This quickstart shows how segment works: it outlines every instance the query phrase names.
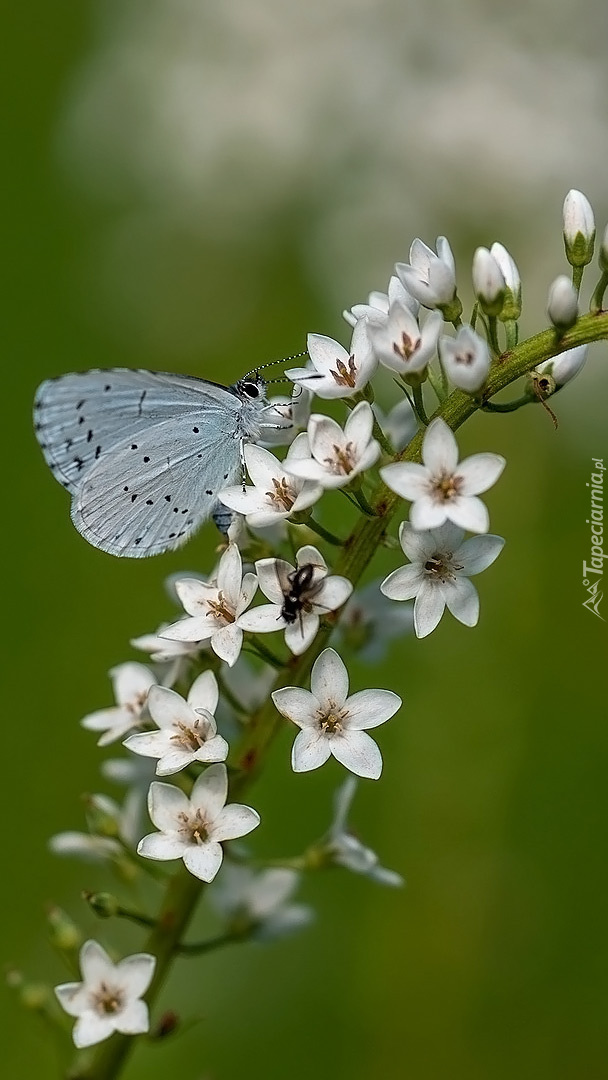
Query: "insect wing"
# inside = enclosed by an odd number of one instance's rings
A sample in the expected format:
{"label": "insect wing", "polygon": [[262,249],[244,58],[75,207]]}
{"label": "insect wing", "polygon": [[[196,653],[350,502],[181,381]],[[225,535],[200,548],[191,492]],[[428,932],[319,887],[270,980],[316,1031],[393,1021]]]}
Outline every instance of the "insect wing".
{"label": "insect wing", "polygon": [[67,375],[41,384],[35,400],[35,429],[46,460],[56,477],[72,495],[72,521],[91,544],[114,555],[137,557],[156,554],[181,545],[211,513],[217,501],[217,491],[235,480],[239,470],[242,403],[237,395],[223,387],[193,377],[139,370],[118,369]]}
{"label": "insect wing", "polygon": [[226,410],[237,415],[240,406],[236,397],[224,388],[194,377],[142,370],[110,369],[68,374],[42,383],[37,392],[34,405],[34,426],[45,460],[60,483],[72,493],[78,489],[86,471],[114,447],[130,436],[137,442],[136,436],[149,429],[151,425],[166,420],[187,419],[204,408],[207,422],[225,420]]}
{"label": "insect wing", "polygon": [[240,468],[239,440],[228,432],[208,423],[207,415],[196,424],[190,423],[190,439],[186,439],[183,432],[176,436],[176,421],[167,421],[148,428],[138,443],[129,439],[115,446],[86,473],[73,499],[71,515],[76,528],[93,545],[113,555],[132,557],[150,556],[181,546],[213,511],[219,490],[236,479]]}

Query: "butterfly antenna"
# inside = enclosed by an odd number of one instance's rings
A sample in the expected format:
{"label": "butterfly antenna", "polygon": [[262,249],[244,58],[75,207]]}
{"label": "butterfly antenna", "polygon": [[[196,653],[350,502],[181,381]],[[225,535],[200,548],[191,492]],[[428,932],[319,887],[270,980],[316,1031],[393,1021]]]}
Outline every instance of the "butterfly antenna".
{"label": "butterfly antenna", "polygon": [[[284,364],[301,357],[309,355],[305,349],[304,351],[279,359],[256,366],[256,368],[246,373],[243,378],[248,378],[252,376],[257,376],[259,372],[271,366],[274,366],[278,364]],[[284,377],[275,379],[265,380],[266,383],[280,382],[285,381]]]}

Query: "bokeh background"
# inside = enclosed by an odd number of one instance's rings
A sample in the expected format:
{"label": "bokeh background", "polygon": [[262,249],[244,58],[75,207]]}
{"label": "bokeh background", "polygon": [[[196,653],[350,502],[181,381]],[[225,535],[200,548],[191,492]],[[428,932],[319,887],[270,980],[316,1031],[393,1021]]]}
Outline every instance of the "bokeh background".
{"label": "bokeh background", "polygon": [[[602,230],[607,219],[606,6],[599,0],[532,0],[526,4],[320,0],[215,0],[112,0],[82,4],[33,0],[5,13],[4,366],[4,651],[9,697],[4,710],[2,956],[38,980],[66,977],[44,934],[44,908],[57,901],[90,931],[120,946],[125,935],[87,917],[78,892],[104,885],[100,871],[49,856],[47,836],[82,824],[81,792],[101,790],[100,754],[77,720],[110,700],[107,669],[134,655],[127,642],[172,614],[162,581],[173,570],[209,570],[215,539],[208,529],[182,553],[139,563],[117,561],[87,546],[70,525],[66,497],[42,464],[30,427],[31,399],[40,379],[69,370],[114,364],[186,371],[230,382],[256,363],[301,350],[309,329],[348,339],[339,311],[386,284],[394,259],[406,259],[411,238],[448,234],[456,253],[461,294],[470,300],[470,259],[475,245],[501,239],[520,265],[524,283],[524,333],[543,328],[547,284],[565,269],[560,228],[562,199],[571,186],[587,192]],[[131,1080],[176,1074],[194,1080],[409,1077],[419,1080],[598,1080],[607,1073],[606,766],[606,624],[582,608],[581,567],[587,553],[587,488],[591,456],[606,456],[606,346],[596,346],[582,377],[555,401],[559,431],[537,407],[507,417],[477,417],[462,432],[463,453],[488,448],[508,457],[508,469],[489,497],[493,529],[508,539],[499,562],[479,579],[483,615],[476,631],[446,619],[428,641],[399,640],[381,664],[353,671],[353,686],[388,685],[403,694],[404,708],[378,735],[386,763],[381,783],[361,783],[352,818],[363,839],[408,880],[404,891],[383,889],[339,870],[307,880],[301,894],[319,909],[316,923],[299,937],[267,949],[248,946],[180,967],[162,1002],[200,1020],[178,1040],[137,1052],[125,1074]],[[341,771],[331,764],[315,775],[291,776],[287,731],[252,799],[264,818],[252,844],[260,857],[294,853],[325,830]],[[57,1062],[43,1025],[9,999],[2,1057],[8,1076],[54,1077]],[[379,574],[397,564],[386,553]]]}

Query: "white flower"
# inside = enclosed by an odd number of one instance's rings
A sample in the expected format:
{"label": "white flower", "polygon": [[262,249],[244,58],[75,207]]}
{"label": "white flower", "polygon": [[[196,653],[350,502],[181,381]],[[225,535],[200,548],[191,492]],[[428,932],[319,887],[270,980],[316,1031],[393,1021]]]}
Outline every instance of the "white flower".
{"label": "white flower", "polygon": [[393,600],[409,600],[415,597],[414,614],[414,628],[418,638],[425,637],[436,628],[447,606],[456,619],[467,626],[476,626],[479,616],[479,598],[476,590],[469,578],[490,566],[498,556],[504,545],[504,538],[492,535],[475,536],[463,542],[464,531],[450,523],[428,531],[417,531],[407,522],[402,522],[399,532],[400,545],[411,563],[392,572],[382,583],[380,587],[383,594]]}
{"label": "white flower", "polygon": [[61,1006],[69,1015],[77,1018],[72,1034],[76,1048],[84,1048],[105,1040],[115,1031],[130,1036],[149,1031],[148,1007],[142,998],[151,983],[157,959],[152,955],[145,953],[133,954],[114,964],[101,946],[93,940],[87,940],[80,950],[80,965],[83,981],[67,983],[55,987],[55,992]]}
{"label": "white flower", "polygon": [[311,362],[308,367],[285,370],[285,375],[299,385],[311,390],[316,396],[326,399],[349,397],[363,389],[377,369],[377,361],[371,348],[366,329],[365,320],[361,319],[355,324],[349,352],[336,341],[324,335],[309,334],[307,340],[307,349]]}
{"label": "white flower", "polygon": [[563,204],[563,234],[567,258],[571,265],[583,266],[590,262],[593,255],[595,235],[595,221],[592,207],[585,195],[576,189],[572,189],[568,193]]}
{"label": "white flower", "polygon": [[350,599],[344,609],[336,628],[336,642],[344,645],[356,653],[359,658],[368,663],[375,663],[382,659],[386,653],[388,643],[395,638],[403,638],[413,632],[413,605],[396,605],[389,602],[379,590],[380,579],[376,579],[355,593]]}
{"label": "white flower", "polygon": [[220,560],[215,581],[207,583],[194,579],[183,579],[176,582],[176,590],[184,607],[190,618],[183,618],[165,629],[160,636],[179,641],[198,641],[209,640],[213,651],[230,666],[234,664],[240,652],[242,643],[242,632],[237,623],[238,617],[250,604],[257,589],[257,578],[253,573],[242,574],[242,559],[236,544],[230,543]]}
{"label": "white flower", "polygon": [[259,825],[260,818],[255,810],[242,804],[226,804],[228,789],[228,778],[225,764],[216,764],[208,767],[196,781],[189,799],[183,791],[174,785],[157,782],[151,783],[148,800],[150,818],[159,831],[145,836],[138,845],[138,853],[144,857],[162,861],[182,858],[187,869],[196,877],[207,882],[212,881],[219,870],[223,857],[222,842],[246,835]]}
{"label": "white flower", "polygon": [[490,367],[490,356],[487,342],[466,325],[461,325],[458,330],[455,338],[445,336],[440,339],[439,350],[442,364],[446,374],[453,385],[469,393],[476,393],[486,382]]}
{"label": "white flower", "polygon": [[311,692],[298,687],[286,687],[273,692],[271,696],[279,712],[302,729],[296,738],[292,751],[292,766],[295,772],[303,772],[318,768],[332,755],[348,769],[360,776],[377,779],[382,771],[382,758],[377,744],[365,733],[365,729],[378,726],[394,715],[401,705],[401,698],[389,690],[370,689],[348,696],[349,683],[347,669],[338,654],[332,649],[325,649],[314,663],[311,674]]}
{"label": "white flower", "polygon": [[435,353],[439,334],[444,320],[440,312],[434,311],[429,315],[421,329],[410,309],[400,302],[392,302],[387,316],[379,312],[369,316],[367,320],[367,333],[374,352],[381,364],[391,370],[403,375],[420,372],[424,370]]}
{"label": "white flower", "polygon": [[309,923],[314,915],[308,906],[289,903],[301,877],[294,869],[279,867],[255,872],[246,866],[227,862],[220,876],[209,891],[210,902],[219,914],[228,920],[232,930],[260,941],[271,941],[290,933]]}
{"label": "white flower", "polygon": [[311,456],[294,461],[289,465],[295,475],[315,482],[329,489],[345,486],[357,475],[373,465],[380,454],[380,446],[372,436],[374,414],[369,404],[364,401],[358,404],[349,415],[343,430],[332,418],[319,414],[314,414],[310,417],[308,429]]}
{"label": "white flower", "polygon": [[335,809],[334,818],[326,842],[326,852],[332,862],[354,872],[370,878],[378,883],[396,887],[404,885],[403,878],[397,873],[381,866],[377,854],[364,845],[348,830],[347,821],[351,805],[356,791],[357,781],[355,777],[349,776],[337,791],[335,797]]}
{"label": "white flower", "polygon": [[282,559],[270,558],[257,561],[255,565],[261,591],[272,602],[244,613],[238,621],[242,629],[256,633],[263,633],[284,630],[286,644],[293,654],[299,655],[307,649],[318,632],[321,616],[342,606],[351,594],[353,586],[348,579],[336,575],[328,576],[328,569],[322,555],[315,547],[307,545],[299,549],[296,555],[296,567]]}
{"label": "white flower", "polygon": [[502,310],[500,314],[501,321],[518,319],[521,312],[521,280],[517,265],[508,251],[501,243],[494,242],[489,251],[496,261],[502,273],[505,283],[505,293]]}
{"label": "white flower", "polygon": [[565,275],[559,275],[550,286],[547,308],[547,313],[550,320],[557,329],[564,331],[574,325],[578,316],[578,293],[569,277]]}
{"label": "white flower", "polygon": [[400,496],[412,501],[410,520],[414,528],[420,530],[438,527],[448,520],[472,532],[487,532],[489,525],[488,511],[477,495],[488,490],[496,481],[507,463],[502,456],[491,453],[475,454],[458,464],[458,448],[456,440],[448,425],[440,418],[435,418],[428,427],[422,445],[422,464],[401,462],[389,464],[380,470],[380,474],[387,485]]}
{"label": "white flower", "polygon": [[293,442],[283,462],[262,447],[251,443],[245,445],[244,451],[248,474],[253,483],[244,490],[241,485],[229,487],[219,493],[220,500],[232,509],[244,515],[251,526],[266,526],[287,518],[292,514],[308,508],[319,499],[323,492],[323,486],[318,483],[307,482],[294,474],[292,468],[301,460],[308,460],[310,453],[308,435],[302,432]]}
{"label": "white flower", "polygon": [[473,255],[472,276],[474,292],[482,308],[488,315],[497,316],[501,313],[506,287],[506,282],[500,266],[493,253],[484,247],[478,247]]}
{"label": "white flower", "polygon": [[393,275],[390,279],[387,293],[375,291],[369,294],[368,303],[354,305],[351,309],[342,311],[343,317],[353,328],[358,321],[372,314],[382,313],[387,315],[392,302],[400,302],[410,309],[413,315],[417,316],[419,308],[419,303],[408,291],[397,276]]}
{"label": "white flower", "polygon": [[277,395],[269,400],[269,406],[265,411],[265,418],[263,432],[263,438],[259,441],[264,445],[287,445],[292,443],[298,433],[306,428],[309,416],[313,395],[312,390],[306,389],[300,385],[294,385],[292,395]]}
{"label": "white flower", "polygon": [[395,451],[400,451],[411,441],[418,428],[418,422],[409,400],[405,397],[386,413],[374,402],[373,409],[379,424],[382,430],[391,443]]}
{"label": "white flower", "polygon": [[136,754],[159,759],[156,770],[157,775],[167,775],[175,773],[195,762],[204,763],[218,762],[226,759],[229,748],[225,739],[218,734],[214,714],[218,703],[219,693],[216,679],[212,671],[206,671],[199,675],[191,687],[186,701],[173,690],[159,686],[151,688],[148,701],[148,711],[159,730],[134,734],[125,740],[124,745]]}
{"label": "white flower", "polygon": [[417,237],[413,242],[410,249],[410,264],[398,263],[395,268],[396,272],[406,289],[426,308],[444,307],[450,305],[454,301],[456,294],[455,263],[450,245],[445,237],[437,237],[437,255]]}
{"label": "white flower", "polygon": [[583,368],[587,359],[588,345],[580,345],[564,352],[540,364],[536,370],[539,374],[552,376],[557,389],[571,381]]}
{"label": "white flower", "polygon": [[207,646],[209,642],[185,642],[171,641],[160,636],[169,624],[164,622],[155,634],[145,634],[130,640],[130,644],[135,648],[149,654],[152,661],[156,664],[161,665],[162,673],[162,684],[166,686],[172,686],[186,675],[189,661],[199,656],[201,650]]}
{"label": "white flower", "polygon": [[82,859],[101,862],[119,859],[123,854],[122,845],[116,840],[110,837],[100,836],[68,829],[51,837],[49,841],[49,849],[54,854],[62,856],[72,856]]}
{"label": "white flower", "polygon": [[132,728],[140,726],[146,705],[149,688],[157,682],[154,672],[144,665],[136,662],[128,662],[117,666],[109,672],[117,705],[97,711],[84,717],[81,722],[86,729],[102,733],[98,741],[98,746],[104,746],[125,736]]}

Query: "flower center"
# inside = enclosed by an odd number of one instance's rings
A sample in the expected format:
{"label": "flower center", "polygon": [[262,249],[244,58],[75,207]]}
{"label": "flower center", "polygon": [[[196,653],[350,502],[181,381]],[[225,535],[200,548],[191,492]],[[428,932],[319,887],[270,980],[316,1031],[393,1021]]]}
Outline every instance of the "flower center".
{"label": "flower center", "polygon": [[421,341],[420,337],[414,339],[404,330],[401,335],[401,342],[393,341],[393,350],[400,358],[407,362],[420,348]]}
{"label": "flower center", "polygon": [[462,477],[455,474],[443,474],[433,479],[432,484],[433,492],[438,501],[442,501],[446,502],[459,495],[462,484]]}
{"label": "flower center", "polygon": [[356,368],[354,355],[350,355],[348,362],[348,369],[342,360],[336,359],[336,370],[331,370],[330,373],[337,384],[348,386],[354,388],[356,384]]}
{"label": "flower center", "polygon": [[[191,725],[187,725],[180,721],[175,721],[173,725],[176,730],[175,734],[171,736],[171,741],[176,743],[179,747],[189,750],[197,750],[205,743],[206,726],[202,718],[196,721]],[[200,733],[196,730],[200,727]]]}
{"label": "flower center", "polygon": [[473,351],[470,350],[455,354],[455,361],[460,364],[466,367],[470,367],[474,363],[475,355]]}
{"label": "flower center", "polygon": [[224,596],[222,591],[218,591],[217,600],[213,601],[209,600],[207,603],[209,610],[206,614],[218,619],[223,620],[227,623],[231,623],[235,621],[235,615],[234,611],[228,604]]}
{"label": "flower center", "polygon": [[182,812],[177,816],[180,823],[179,831],[191,844],[200,845],[208,841],[211,827],[211,823],[204,818],[201,809],[197,809],[193,813],[189,814]]}
{"label": "flower center", "polygon": [[265,493],[274,507],[281,510],[290,511],[295,501],[296,497],[293,490],[284,476],[281,479],[273,478],[273,490]]}
{"label": "flower center", "polygon": [[141,691],[133,696],[130,701],[125,704],[125,708],[127,712],[136,717],[139,717],[145,706],[147,701],[148,691]]}
{"label": "flower center", "polygon": [[340,734],[343,730],[343,723],[347,715],[346,711],[337,707],[336,703],[330,702],[327,710],[319,710],[317,715],[321,731],[326,735],[330,736],[336,734]]}
{"label": "flower center", "polygon": [[330,471],[337,475],[343,474],[348,475],[353,469],[355,465],[355,456],[352,442],[348,442],[343,448],[335,444],[333,445],[334,457],[329,457],[324,459],[324,463],[328,465]]}
{"label": "flower center", "polygon": [[103,981],[92,996],[94,1008],[100,1013],[108,1015],[117,1013],[123,1007],[124,999],[123,991],[116,987],[110,987]]}
{"label": "flower center", "polygon": [[424,565],[424,569],[431,580],[435,582],[444,584],[456,581],[456,572],[463,570],[463,565],[453,562],[453,552],[437,552],[430,557]]}

